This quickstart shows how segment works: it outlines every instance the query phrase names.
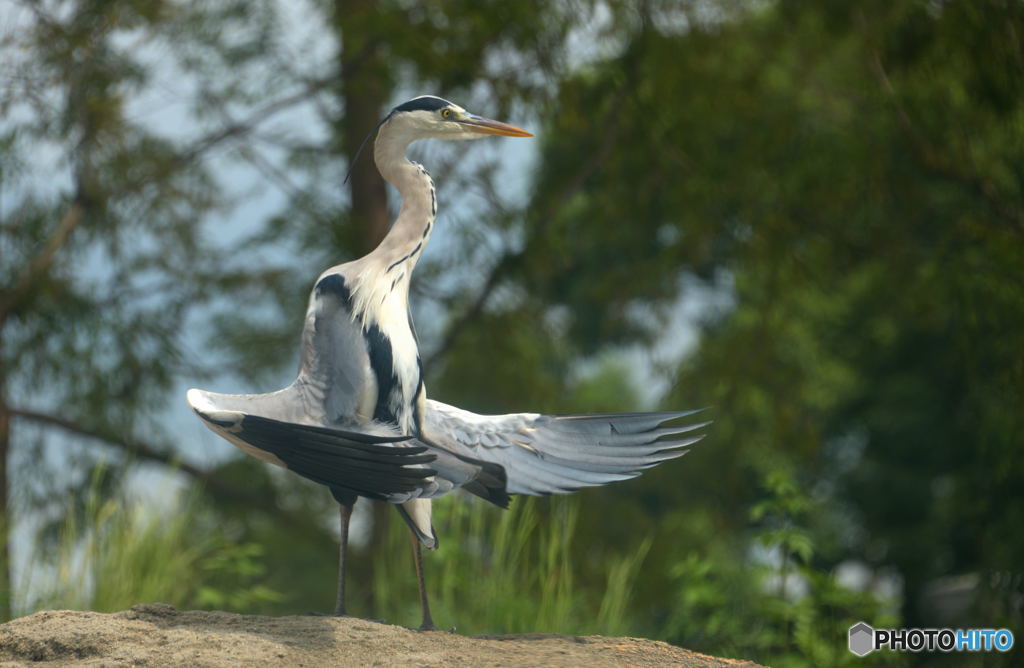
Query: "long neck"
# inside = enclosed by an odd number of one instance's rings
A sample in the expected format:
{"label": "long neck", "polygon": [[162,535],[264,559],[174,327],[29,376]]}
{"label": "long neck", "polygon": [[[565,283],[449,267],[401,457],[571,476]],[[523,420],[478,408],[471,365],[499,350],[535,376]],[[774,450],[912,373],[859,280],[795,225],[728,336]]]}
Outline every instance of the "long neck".
{"label": "long neck", "polygon": [[400,194],[402,202],[399,214],[388,233],[379,245],[370,255],[387,264],[385,271],[389,274],[399,272],[406,277],[410,275],[429,238],[436,214],[436,196],[433,182],[423,167],[408,160],[405,155],[410,139],[390,132],[385,125],[378,136],[374,146],[375,162],[384,179],[396,187]]}

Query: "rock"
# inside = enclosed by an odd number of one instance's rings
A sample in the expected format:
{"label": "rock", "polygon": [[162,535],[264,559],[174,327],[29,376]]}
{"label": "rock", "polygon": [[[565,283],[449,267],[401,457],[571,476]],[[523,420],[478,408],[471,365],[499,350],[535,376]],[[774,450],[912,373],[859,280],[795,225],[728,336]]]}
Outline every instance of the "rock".
{"label": "rock", "polygon": [[515,665],[571,666],[671,665],[698,668],[724,667],[759,668],[751,662],[710,657],[661,642],[643,639],[547,634],[492,635],[468,637],[446,632],[417,632],[402,627],[360,619],[307,616],[273,617],[247,616],[221,612],[179,611],[168,604],[140,604],[127,611],[111,614],[71,611],[43,611],[0,625],[0,667],[46,662],[56,665],[111,666],[180,665],[201,666],[250,665],[332,666],[492,666]]}

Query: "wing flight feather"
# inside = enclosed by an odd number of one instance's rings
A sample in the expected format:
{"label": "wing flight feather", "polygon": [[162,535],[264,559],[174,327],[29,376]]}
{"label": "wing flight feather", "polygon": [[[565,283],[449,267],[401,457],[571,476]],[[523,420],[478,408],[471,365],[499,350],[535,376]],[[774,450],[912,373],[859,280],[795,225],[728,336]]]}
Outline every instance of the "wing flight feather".
{"label": "wing flight feather", "polygon": [[437,471],[428,465],[437,458],[423,445],[407,445],[408,437],[396,436],[381,436],[348,430],[292,423],[236,412],[223,412],[224,417],[237,416],[236,423],[228,427],[223,420],[218,424],[227,427],[227,435],[270,455],[286,468],[315,482],[370,498],[394,503],[420,497],[433,496],[438,492]]}
{"label": "wing flight feather", "polygon": [[691,416],[699,411],[554,416],[526,413],[492,416],[479,415],[428,399],[421,438],[424,442],[464,456],[499,464],[506,470],[508,493],[536,495],[571,492],[583,488],[636,477],[644,470],[687,453],[685,448],[700,440],[702,435],[687,435],[706,426],[708,422],[663,426],[667,422]]}

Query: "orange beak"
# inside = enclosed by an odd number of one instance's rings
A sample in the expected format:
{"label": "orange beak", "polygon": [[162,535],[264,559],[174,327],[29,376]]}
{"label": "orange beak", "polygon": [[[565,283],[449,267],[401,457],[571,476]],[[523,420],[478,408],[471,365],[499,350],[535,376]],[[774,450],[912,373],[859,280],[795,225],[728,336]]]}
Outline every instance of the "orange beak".
{"label": "orange beak", "polygon": [[484,134],[517,137],[530,137],[534,136],[532,133],[512,125],[470,114],[464,119],[459,119],[458,122],[468,130]]}

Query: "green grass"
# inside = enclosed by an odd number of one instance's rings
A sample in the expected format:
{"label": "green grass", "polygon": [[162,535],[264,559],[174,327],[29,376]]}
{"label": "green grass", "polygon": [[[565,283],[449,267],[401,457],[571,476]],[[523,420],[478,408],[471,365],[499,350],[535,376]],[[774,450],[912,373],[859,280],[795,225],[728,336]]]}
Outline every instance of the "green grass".
{"label": "green grass", "polygon": [[[426,575],[435,624],[443,628],[456,627],[461,634],[542,632],[571,634],[630,635],[656,638],[719,655],[749,657],[773,665],[799,666],[863,664],[844,649],[845,628],[860,618],[898,626],[871,594],[842,589],[832,574],[811,568],[814,545],[803,540],[803,491],[789,484],[770,486],[771,502],[754,507],[751,516],[761,523],[754,538],[789,555],[782,565],[791,577],[802,577],[808,584],[807,595],[793,601],[769,586],[780,567],[752,563],[735,541],[713,541],[670,559],[671,584],[658,595],[671,612],[665,618],[652,617],[632,595],[654,537],[638,535],[614,554],[577,542],[576,531],[581,506],[578,497],[516,498],[510,511],[501,511],[466,495],[452,495],[436,502],[434,523],[441,541],[440,550],[425,553]],[[95,486],[80,502],[69,501],[59,531],[36,540],[30,572],[19,590],[17,615],[41,609],[123,610],[141,602],[164,602],[185,609],[219,609],[242,613],[280,614],[291,605],[266,585],[268,570],[262,544],[233,540],[221,531],[222,521],[195,497],[170,494],[160,507],[119,493],[104,497]],[[390,521],[383,545],[367,556],[374,560],[372,581],[349,583],[373,590],[374,615],[392,623],[416,626],[421,620],[407,527],[401,521]],[[677,531],[698,536],[711,534],[709,519],[693,512]],[[871,665],[899,664],[900,656],[872,657]]]}
{"label": "green grass", "polygon": [[37,536],[28,572],[23,575],[16,606],[17,615],[41,609],[74,609],[106,612],[126,609],[140,602],[161,602],[184,608],[226,609],[241,610],[279,598],[276,593],[258,583],[264,574],[260,547],[250,544],[235,544],[205,520],[195,498],[172,495],[162,507],[122,495],[103,497],[94,485],[80,505],[72,500],[64,511],[65,517],[55,539]]}
{"label": "green grass", "polygon": [[[549,632],[616,635],[630,633],[634,628],[627,614],[631,589],[651,543],[641,538],[631,550],[606,560],[604,587],[586,588],[578,585],[578,557],[573,544],[578,512],[578,500],[561,497],[546,499],[517,498],[509,511],[501,511],[459,494],[435,502],[435,524],[441,543],[439,550],[425,554],[427,583],[434,620],[440,627],[456,626],[461,633],[496,633]],[[401,522],[391,522],[386,548],[380,552],[373,585],[379,613],[388,621],[417,626],[420,618],[406,526]]]}

